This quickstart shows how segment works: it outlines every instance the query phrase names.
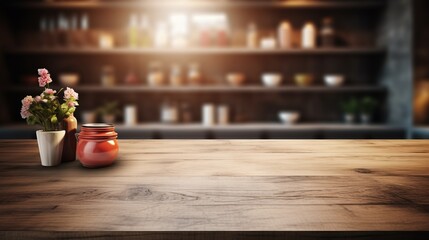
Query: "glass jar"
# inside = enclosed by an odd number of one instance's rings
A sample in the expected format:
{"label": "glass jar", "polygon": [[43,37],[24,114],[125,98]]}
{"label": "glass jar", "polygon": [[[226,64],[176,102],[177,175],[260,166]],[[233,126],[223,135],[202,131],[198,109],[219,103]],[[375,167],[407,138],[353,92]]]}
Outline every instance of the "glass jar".
{"label": "glass jar", "polygon": [[111,66],[106,66],[102,68],[101,78],[101,82],[103,86],[114,86],[116,81],[115,79],[115,75],[114,68]]}
{"label": "glass jar", "polygon": [[199,65],[195,63],[194,63],[189,66],[188,76],[188,80],[189,84],[193,85],[197,85],[202,84],[202,80],[203,80]]}
{"label": "glass jar", "polygon": [[115,131],[115,127],[111,124],[83,124],[81,128],[81,132],[77,136],[78,141],[77,146],[77,156],[82,165],[89,168],[95,168],[107,166],[113,164],[116,159],[118,155],[119,149],[117,138],[118,135]]}
{"label": "glass jar", "polygon": [[152,62],[149,66],[149,68],[147,76],[147,82],[149,86],[159,86],[164,85],[164,72],[163,72],[161,63],[157,62]]}
{"label": "glass jar", "polygon": [[172,65],[170,73],[170,85],[175,86],[180,86],[184,84],[184,81],[182,73],[181,66],[177,64],[173,64],[175,65]]}

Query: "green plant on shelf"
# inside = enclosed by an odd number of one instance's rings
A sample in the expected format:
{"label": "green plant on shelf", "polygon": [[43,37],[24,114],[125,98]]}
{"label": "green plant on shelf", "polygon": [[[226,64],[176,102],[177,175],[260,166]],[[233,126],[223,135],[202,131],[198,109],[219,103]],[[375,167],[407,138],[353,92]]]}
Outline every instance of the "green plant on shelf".
{"label": "green plant on shelf", "polygon": [[114,101],[115,102],[108,102],[106,103],[102,106],[96,109],[96,113],[102,116],[110,115],[115,116],[117,116],[121,114],[121,112],[118,107],[118,102]]}
{"label": "green plant on shelf", "polygon": [[369,115],[373,114],[376,109],[378,105],[378,101],[375,99],[371,97],[365,97],[360,101],[359,105],[359,109],[361,114],[365,114]]}
{"label": "green plant on shelf", "polygon": [[352,98],[346,101],[341,102],[341,107],[342,111],[346,114],[356,114],[359,110],[359,103],[357,99],[356,98]]}

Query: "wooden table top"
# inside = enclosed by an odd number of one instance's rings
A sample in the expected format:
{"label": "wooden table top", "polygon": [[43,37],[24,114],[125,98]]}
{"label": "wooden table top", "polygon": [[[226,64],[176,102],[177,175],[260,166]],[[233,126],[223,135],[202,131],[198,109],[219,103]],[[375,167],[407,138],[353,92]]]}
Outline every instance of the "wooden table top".
{"label": "wooden table top", "polygon": [[121,230],[140,231],[292,231],[310,230],[315,231],[380,231],[403,230],[429,230],[429,141],[342,141],[306,140],[302,141],[246,140],[138,140],[120,141],[120,155],[116,165],[99,169],[85,169],[75,162],[52,168],[41,167],[35,140],[19,141],[0,141],[0,230],[87,231]]}

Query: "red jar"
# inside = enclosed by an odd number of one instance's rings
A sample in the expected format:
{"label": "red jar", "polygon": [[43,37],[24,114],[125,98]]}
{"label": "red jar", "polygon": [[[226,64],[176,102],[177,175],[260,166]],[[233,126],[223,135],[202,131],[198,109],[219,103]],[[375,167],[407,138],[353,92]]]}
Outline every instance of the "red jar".
{"label": "red jar", "polygon": [[116,159],[118,155],[119,148],[117,140],[117,134],[112,124],[82,124],[81,131],[78,135],[77,152],[77,156],[82,165],[89,168],[94,168],[107,166],[112,164]]}

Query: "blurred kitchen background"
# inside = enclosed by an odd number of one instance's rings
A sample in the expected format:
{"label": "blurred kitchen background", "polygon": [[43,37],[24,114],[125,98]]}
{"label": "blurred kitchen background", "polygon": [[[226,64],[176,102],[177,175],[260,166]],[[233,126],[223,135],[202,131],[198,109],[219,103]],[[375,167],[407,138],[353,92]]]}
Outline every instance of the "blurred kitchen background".
{"label": "blurred kitchen background", "polygon": [[108,0],[50,0],[40,1],[2,1],[0,20],[0,138],[35,138],[34,127],[26,126],[19,113],[22,98],[27,95],[38,95],[41,91],[37,83],[37,68],[46,68],[51,72],[55,88],[71,86],[80,94],[80,105],[75,115],[79,122],[102,122],[115,123],[120,138],[157,139],[384,139],[429,138],[429,107],[429,33],[427,29],[429,4],[427,0],[172,0],[136,0],[130,1]]}

